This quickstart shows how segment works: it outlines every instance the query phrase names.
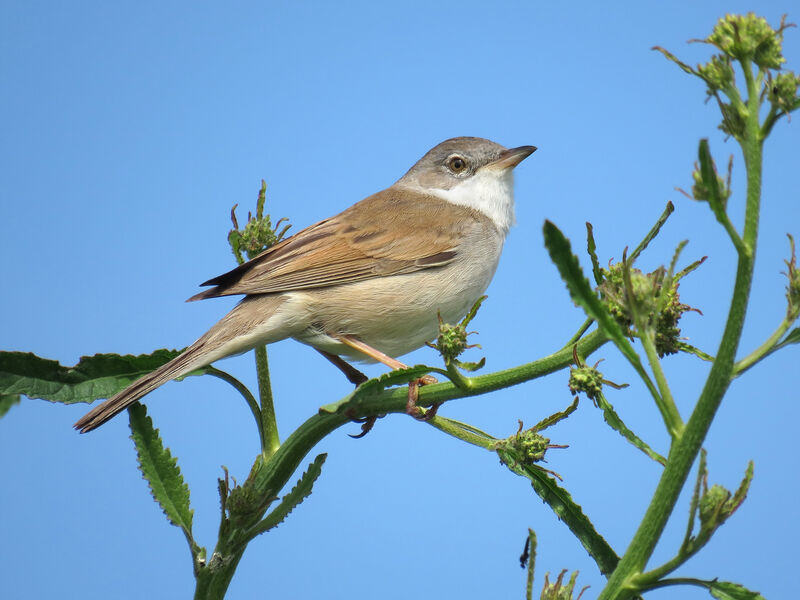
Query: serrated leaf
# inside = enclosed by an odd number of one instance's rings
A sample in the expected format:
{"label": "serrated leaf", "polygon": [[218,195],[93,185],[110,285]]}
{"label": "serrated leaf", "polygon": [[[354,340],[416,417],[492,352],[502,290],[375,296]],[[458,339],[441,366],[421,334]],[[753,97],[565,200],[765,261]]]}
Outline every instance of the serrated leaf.
{"label": "serrated leaf", "polygon": [[596,252],[596,245],[593,234],[593,227],[590,222],[586,222],[587,234],[587,251],[591,259],[593,276],[597,285],[600,285],[603,281],[603,277],[602,272]]}
{"label": "serrated leaf", "polygon": [[719,600],[766,600],[760,593],[751,591],[739,584],[721,581],[713,581],[709,583],[708,589],[711,595]]}
{"label": "serrated leaf", "polygon": [[701,139],[699,144],[698,153],[700,168],[700,174],[704,185],[709,191],[708,203],[719,223],[724,225],[726,220],[725,211],[725,205],[711,154],[709,147],[708,139]]}
{"label": "serrated leaf", "polygon": [[572,252],[570,242],[552,222],[546,221],[543,230],[546,246],[552,260],[566,284],[571,297],[575,303],[582,307],[589,317],[595,319],[604,332],[617,346],[626,357],[636,364],[640,364],[640,359],[628,341],[621,327],[614,319],[593,290],[585,276],[577,258]]}
{"label": "serrated leaf", "polygon": [[283,497],[280,503],[275,509],[248,532],[248,537],[252,538],[268,531],[282,523],[290,513],[312,493],[313,485],[321,473],[322,466],[328,455],[324,453],[317,456],[289,493]]}
{"label": "serrated leaf", "polygon": [[688,73],[699,76],[699,74],[691,67],[688,64],[684,63],[671,53],[665,49],[659,46],[655,46],[650,49],[661,52],[666,58],[675,63],[683,70]]}
{"label": "serrated leaf", "polygon": [[658,453],[653,450],[649,445],[642,440],[632,431],[628,428],[602,393],[597,396],[596,401],[597,406],[602,410],[604,419],[607,424],[621,435],[629,442],[644,453],[649,457],[662,465],[666,465],[666,459]]}
{"label": "serrated leaf", "polygon": [[714,357],[691,345],[687,343],[680,341],[675,342],[675,347],[680,351],[688,354],[692,354],[707,362],[714,362]]}
{"label": "serrated leaf", "polygon": [[4,416],[10,410],[12,406],[20,402],[20,394],[0,394],[0,418]]}
{"label": "serrated leaf", "polygon": [[558,518],[564,522],[570,530],[578,539],[596,563],[602,574],[607,575],[613,572],[619,562],[619,558],[607,542],[596,530],[591,522],[582,511],[581,506],[574,502],[569,493],[559,486],[557,482],[543,471],[535,467],[518,464],[512,471],[529,479],[536,493],[543,501],[549,505]]}
{"label": "serrated leaf", "polygon": [[466,371],[470,372],[474,372],[484,367],[486,362],[485,356],[476,362],[468,362],[456,361],[456,365],[460,368]]}
{"label": "serrated leaf", "polygon": [[565,410],[557,412],[556,413],[545,418],[532,427],[532,430],[538,432],[548,428],[554,425],[560,421],[566,418],[577,409],[579,402],[579,397],[576,395],[572,403]]}
{"label": "serrated leaf", "polygon": [[641,253],[657,235],[662,227],[666,222],[669,217],[674,211],[674,206],[672,202],[668,202],[663,212],[654,225],[630,256],[630,264],[632,264]]}
{"label": "serrated leaf", "polygon": [[135,445],[139,467],[144,479],[148,482],[152,496],[161,507],[169,522],[182,530],[190,546],[193,556],[200,550],[194,541],[192,534],[193,511],[190,507],[189,489],[183,478],[175,457],[171,455],[169,448],[164,447],[158,431],[153,426],[151,418],[147,415],[145,404],[137,403],[128,408],[131,437]]}
{"label": "serrated leaf", "polygon": [[[107,398],[122,390],[139,377],[154,370],[178,355],[182,351],[161,349],[150,354],[134,355],[99,354],[89,357],[82,357],[78,363],[71,367],[62,366],[57,361],[41,358],[31,353],[15,352],[0,352],[0,394],[23,395],[33,399],[40,399],[68,404],[92,401],[99,398]],[[191,374],[203,374],[201,369]]]}

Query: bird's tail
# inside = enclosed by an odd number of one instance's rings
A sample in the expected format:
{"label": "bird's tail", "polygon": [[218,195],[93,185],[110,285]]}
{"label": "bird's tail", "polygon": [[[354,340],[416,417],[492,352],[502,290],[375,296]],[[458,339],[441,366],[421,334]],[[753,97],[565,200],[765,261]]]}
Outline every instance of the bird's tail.
{"label": "bird's tail", "polygon": [[90,411],[74,424],[75,428],[84,433],[94,430],[161,385],[171,380],[185,375],[201,366],[205,366],[208,362],[203,361],[203,354],[201,350],[201,338],[177,357],[153,371],[136,380],[126,388]]}
{"label": "bird's tail", "polygon": [[207,365],[223,357],[244,352],[260,344],[271,343],[292,335],[295,328],[289,320],[284,320],[279,310],[285,299],[277,295],[247,296],[227,315],[181,354],[166,364],[136,380],[126,388],[90,411],[73,426],[82,433],[92,431],[118,414],[147,394],[170,380],[186,375],[194,370]]}

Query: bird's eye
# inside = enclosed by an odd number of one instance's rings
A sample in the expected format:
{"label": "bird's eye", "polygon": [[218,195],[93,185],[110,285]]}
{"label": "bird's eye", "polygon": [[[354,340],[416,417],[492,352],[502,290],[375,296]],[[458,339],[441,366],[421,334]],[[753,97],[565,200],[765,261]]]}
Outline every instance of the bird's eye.
{"label": "bird's eye", "polygon": [[464,171],[467,167],[465,159],[460,156],[455,155],[449,158],[447,162],[447,166],[454,174],[458,174]]}

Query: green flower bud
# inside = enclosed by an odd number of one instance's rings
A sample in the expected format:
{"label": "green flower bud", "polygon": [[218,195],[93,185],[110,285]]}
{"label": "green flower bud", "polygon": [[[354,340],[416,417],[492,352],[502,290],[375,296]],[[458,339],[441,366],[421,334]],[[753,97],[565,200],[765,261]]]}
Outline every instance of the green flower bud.
{"label": "green flower bud", "polygon": [[241,235],[241,247],[245,252],[250,260],[277,242],[277,237],[271,223],[269,215],[259,219],[255,218],[248,220]]}
{"label": "green flower bud", "polygon": [[550,445],[550,439],[545,437],[533,429],[528,429],[517,433],[507,438],[496,441],[493,449],[512,453],[519,464],[528,465],[544,460],[545,454]]}
{"label": "green flower bud", "polygon": [[[691,197],[698,201],[708,201],[711,193],[702,176],[701,170],[699,164],[695,163],[692,175],[693,180],[692,193]],[[731,191],[726,180],[717,174],[716,164],[713,164],[715,176],[716,176],[723,208],[726,207],[727,201],[731,194]]]}
{"label": "green flower bud", "polygon": [[[645,326],[654,332],[656,349],[660,357],[678,352],[680,331],[678,323],[683,314],[688,311],[700,311],[680,302],[678,278],[674,278],[667,289],[662,289],[665,284],[665,269],[661,267],[646,275],[636,268],[630,268],[631,285],[637,312],[645,319]],[[598,289],[602,298],[612,315],[628,334],[632,336],[631,329],[634,325],[630,302],[624,282],[624,263],[617,263],[602,271],[604,279]]]}
{"label": "green flower bud", "polygon": [[723,515],[725,505],[731,496],[731,493],[721,485],[715,484],[704,492],[700,499],[699,506],[699,517],[701,526],[701,530],[715,528],[724,521],[727,515]]}
{"label": "green flower bud", "polygon": [[784,71],[776,75],[772,80],[768,82],[768,96],[769,100],[774,107],[787,113],[792,111],[798,96],[798,87],[800,87],[800,78],[790,71]]}
{"label": "green flower bud", "polygon": [[746,15],[727,15],[718,21],[711,34],[706,41],[714,45],[727,55],[733,58],[743,61],[751,60],[763,69],[778,69],[785,60],[782,55],[782,34],[783,26],[777,31],[770,27],[765,18],[757,17],[753,12]]}
{"label": "green flower bud", "polygon": [[730,57],[723,55],[714,55],[709,63],[702,65],[698,65],[697,72],[702,79],[704,79],[709,87],[709,94],[719,90],[723,90],[734,85],[734,72],[732,67]]}
{"label": "green flower bud", "polygon": [[[630,304],[630,299],[627,292],[624,280],[625,263],[615,263],[602,270],[603,280],[598,289],[610,312],[623,328],[627,330],[633,325],[633,315]],[[637,268],[630,268],[631,287],[637,310],[647,315],[657,311],[657,296],[652,277],[653,274],[647,275]]]}
{"label": "green flower bud", "polygon": [[568,385],[571,392],[576,393],[582,392],[594,402],[602,391],[602,387],[604,382],[602,373],[597,368],[583,365],[576,368],[571,368]]}
{"label": "green flower bud", "polygon": [[[562,581],[567,570],[563,569],[554,583],[550,583],[549,578],[549,572],[545,576],[545,582],[540,597],[543,600],[573,600],[573,596],[579,571],[572,572],[569,580],[566,584]],[[574,600],[579,600],[589,586],[585,586]]]}
{"label": "green flower bud", "polygon": [[452,325],[440,322],[439,333],[435,346],[446,362],[450,362],[454,360],[468,348],[467,339],[467,333],[465,328],[462,324]]}

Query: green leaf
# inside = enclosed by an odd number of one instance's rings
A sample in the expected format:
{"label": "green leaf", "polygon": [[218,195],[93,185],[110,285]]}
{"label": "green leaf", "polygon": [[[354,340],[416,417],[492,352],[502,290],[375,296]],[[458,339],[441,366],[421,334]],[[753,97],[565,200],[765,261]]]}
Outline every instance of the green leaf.
{"label": "green leaf", "polygon": [[593,234],[593,227],[590,222],[586,222],[587,234],[587,251],[591,259],[593,276],[597,285],[600,285],[603,281],[603,277],[602,272],[596,252],[596,245]]}
{"label": "green leaf", "polygon": [[662,214],[648,233],[632,253],[630,257],[630,264],[632,264],[641,253],[657,235],[662,227],[666,222],[669,217],[674,211],[674,206],[672,202],[668,202]]}
{"label": "green leaf", "polygon": [[486,362],[485,356],[476,362],[469,362],[455,361],[457,366],[462,369],[469,372],[474,372],[484,367]]}
{"label": "green leaf", "polygon": [[760,593],[751,591],[739,584],[721,581],[711,581],[708,587],[711,596],[719,600],[766,600]]}
{"label": "green leaf", "polygon": [[674,346],[680,351],[688,354],[692,354],[707,362],[714,362],[714,357],[691,345],[685,342],[678,340]]}
{"label": "green leaf", "polygon": [[549,505],[558,518],[564,522],[570,530],[578,539],[597,564],[600,570],[604,575],[608,575],[616,568],[619,558],[607,542],[596,530],[591,522],[582,511],[581,506],[574,502],[568,492],[559,486],[555,480],[536,466],[517,464],[513,471],[531,480],[535,492],[543,501]]}
{"label": "green leaf", "polygon": [[576,395],[572,403],[564,410],[556,413],[545,418],[531,428],[532,430],[538,432],[550,427],[553,425],[566,418],[577,409],[579,402],[578,396]]}
{"label": "green leaf", "polygon": [[634,446],[642,451],[649,457],[662,465],[666,465],[666,459],[655,451],[628,428],[602,393],[596,397],[596,404],[603,412],[604,419],[609,426],[621,435]]}
{"label": "green leaf", "polygon": [[[31,353],[15,352],[0,352],[0,394],[23,395],[33,399],[40,399],[67,404],[92,401],[99,398],[107,398],[122,390],[139,377],[154,370],[178,355],[182,351],[162,349],[149,354],[137,355],[97,354],[90,357],[82,357],[77,365],[70,367],[61,366],[57,361],[41,358]],[[203,370],[199,368],[193,375],[202,374]]]}
{"label": "green leaf", "polygon": [[597,296],[584,276],[577,257],[572,254],[570,242],[552,222],[546,221],[544,227],[545,244],[552,260],[558,269],[565,283],[574,302],[583,308],[589,317],[594,318],[603,331],[617,346],[620,350],[630,361],[641,366],[640,359],[627,339],[623,330]]}
{"label": "green leaf", "polygon": [[190,546],[193,556],[201,550],[194,541],[192,534],[193,511],[190,507],[189,490],[188,486],[184,481],[177,462],[168,449],[163,446],[158,430],[154,428],[151,418],[147,415],[145,405],[138,403],[128,408],[131,437],[135,445],[140,471],[147,482],[154,498],[161,507],[169,522],[182,530]]}
{"label": "green leaf", "polygon": [[702,138],[699,144],[698,155],[700,166],[700,172],[703,182],[709,193],[708,201],[710,206],[718,221],[724,225],[727,220],[725,205],[713,161],[710,152],[708,140]]}
{"label": "green leaf", "polygon": [[280,504],[268,515],[251,529],[248,533],[249,539],[266,532],[283,522],[296,506],[303,502],[312,492],[313,485],[321,473],[322,466],[328,455],[324,453],[318,455],[303,474],[298,482],[287,495],[283,497]]}
{"label": "green leaf", "polygon": [[655,46],[650,49],[661,52],[666,58],[675,63],[683,70],[688,73],[693,75],[700,76],[698,72],[690,66],[688,64],[684,63],[671,53],[665,49],[659,46]]}
{"label": "green leaf", "polygon": [[20,394],[0,394],[0,418],[4,416],[10,409],[14,405],[20,402]]}

